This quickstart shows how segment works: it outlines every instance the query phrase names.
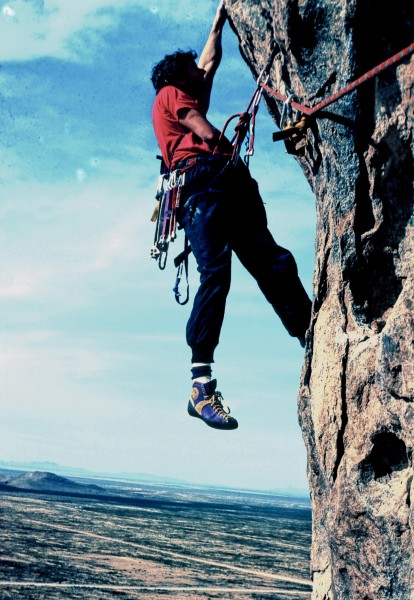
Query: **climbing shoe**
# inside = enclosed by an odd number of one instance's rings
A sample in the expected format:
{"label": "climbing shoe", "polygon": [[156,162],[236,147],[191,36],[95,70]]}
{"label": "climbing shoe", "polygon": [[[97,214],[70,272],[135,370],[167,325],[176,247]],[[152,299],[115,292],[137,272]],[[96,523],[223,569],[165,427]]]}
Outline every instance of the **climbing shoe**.
{"label": "climbing shoe", "polygon": [[237,420],[230,416],[230,408],[227,413],[223,407],[223,398],[220,392],[216,391],[217,380],[213,379],[207,383],[193,382],[193,386],[188,405],[188,412],[190,416],[196,417],[201,419],[209,426],[213,428],[227,430],[237,429],[238,425]]}

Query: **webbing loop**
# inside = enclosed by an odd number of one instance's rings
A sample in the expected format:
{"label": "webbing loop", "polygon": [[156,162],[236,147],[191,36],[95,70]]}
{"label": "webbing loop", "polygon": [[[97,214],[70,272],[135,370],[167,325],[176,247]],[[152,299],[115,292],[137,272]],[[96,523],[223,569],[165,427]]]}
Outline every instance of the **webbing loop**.
{"label": "webbing loop", "polygon": [[280,121],[280,129],[283,129],[287,125],[291,125],[293,121],[292,101],[297,98],[295,94],[289,94],[285,101],[283,105]]}

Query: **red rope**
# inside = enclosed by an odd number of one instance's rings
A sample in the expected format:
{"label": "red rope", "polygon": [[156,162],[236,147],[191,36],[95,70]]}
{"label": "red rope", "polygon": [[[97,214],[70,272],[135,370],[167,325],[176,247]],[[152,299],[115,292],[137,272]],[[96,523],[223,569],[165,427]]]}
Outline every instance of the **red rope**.
{"label": "red rope", "polygon": [[[342,88],[324,100],[320,102],[311,108],[292,101],[291,105],[294,109],[298,110],[307,115],[311,115],[319,111],[329,105],[335,102],[340,98],[349,93],[361,85],[361,84],[377,75],[386,69],[414,52],[414,41],[413,43],[367,72],[359,78]],[[261,87],[271,95],[283,101],[287,101],[287,97],[264,84],[260,84]]]}

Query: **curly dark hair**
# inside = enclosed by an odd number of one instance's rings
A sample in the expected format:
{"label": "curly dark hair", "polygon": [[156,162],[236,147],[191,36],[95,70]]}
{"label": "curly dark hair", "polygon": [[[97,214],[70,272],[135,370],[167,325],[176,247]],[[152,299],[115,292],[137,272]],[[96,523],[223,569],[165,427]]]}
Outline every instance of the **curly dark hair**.
{"label": "curly dark hair", "polygon": [[197,56],[196,52],[192,50],[185,51],[181,50],[178,50],[172,54],[167,55],[153,67],[151,75],[151,80],[157,93],[164,87],[168,85],[174,85],[176,78],[180,76],[190,62],[194,61]]}

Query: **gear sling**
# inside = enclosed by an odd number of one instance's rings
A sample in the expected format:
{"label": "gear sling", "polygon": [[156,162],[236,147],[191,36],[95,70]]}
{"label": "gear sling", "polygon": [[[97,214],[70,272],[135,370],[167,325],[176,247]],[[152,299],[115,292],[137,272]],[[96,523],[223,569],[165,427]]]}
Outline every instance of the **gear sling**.
{"label": "gear sling", "polygon": [[[156,223],[153,245],[151,249],[151,258],[156,260],[160,269],[164,270],[166,266],[169,248],[169,244],[175,240],[177,236],[176,232],[177,226],[177,210],[180,203],[181,191],[185,183],[185,169],[179,170],[169,171],[161,156],[156,157],[161,160],[160,173],[156,194],[156,205],[152,216],[151,221]],[[191,251],[187,237],[185,237],[184,250],[174,260],[175,267],[177,268],[177,276],[175,285],[173,289],[177,303],[183,305],[187,303],[189,299],[188,268],[188,256]],[[187,284],[186,296],[182,301],[180,298],[181,294],[179,290],[179,286],[184,271]]]}

